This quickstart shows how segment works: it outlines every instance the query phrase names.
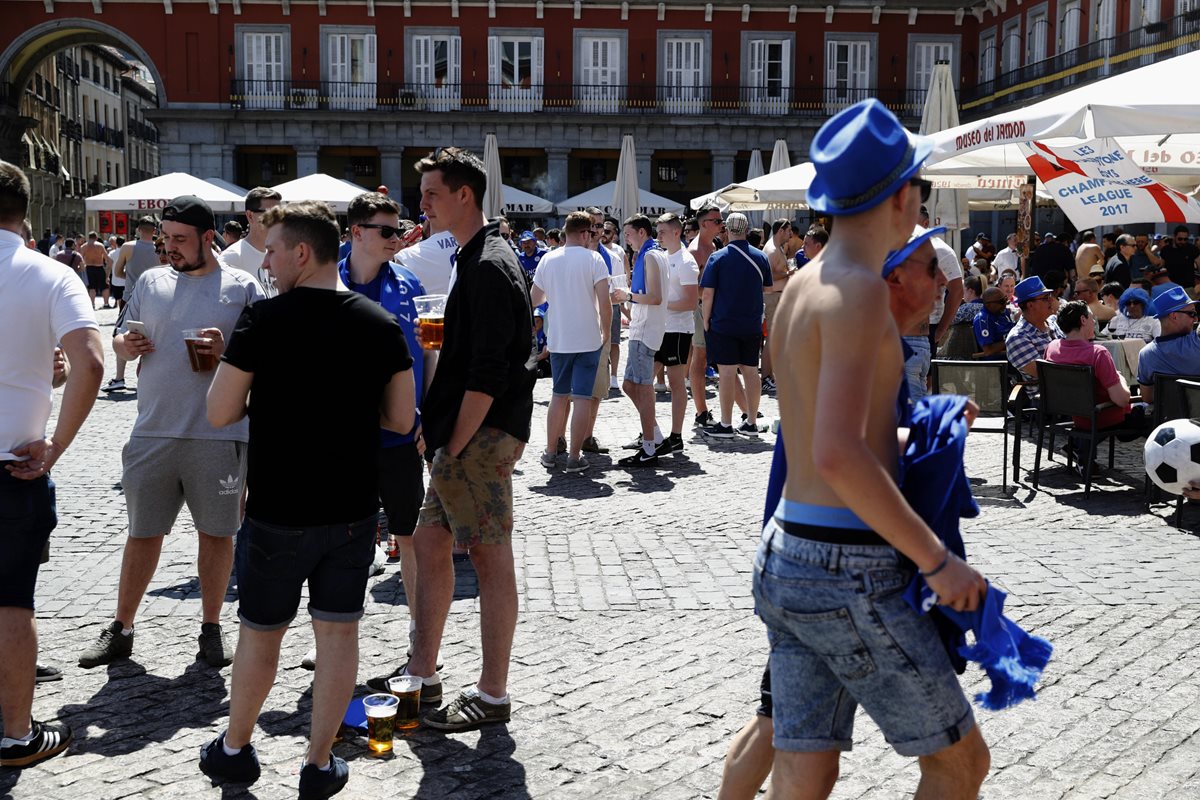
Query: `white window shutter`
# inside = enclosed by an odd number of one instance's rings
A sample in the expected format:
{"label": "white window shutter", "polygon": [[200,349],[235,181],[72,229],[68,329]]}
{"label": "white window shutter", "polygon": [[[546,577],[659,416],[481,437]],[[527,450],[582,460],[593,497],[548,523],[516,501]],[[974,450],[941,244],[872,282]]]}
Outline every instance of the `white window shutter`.
{"label": "white window shutter", "polygon": [[826,66],[827,76],[826,85],[834,88],[837,84],[837,73],[838,43],[834,41],[827,41]]}
{"label": "white window shutter", "polygon": [[461,60],[461,36],[455,35],[449,37],[447,75],[447,82],[453,90],[457,91],[459,85],[462,81]]}
{"label": "white window shutter", "polygon": [[500,82],[499,45],[497,37],[493,36],[489,36],[487,41],[488,51],[488,83],[495,88]]}
{"label": "white window shutter", "polygon": [[544,79],[544,37],[535,37],[532,44],[533,60],[531,83],[534,87],[541,87]]}
{"label": "white window shutter", "polygon": [[367,34],[365,37],[365,54],[364,77],[365,82],[370,83],[375,83],[377,79],[377,38],[375,34]]}
{"label": "white window shutter", "polygon": [[784,89],[789,89],[790,87],[793,70],[790,51],[791,41],[785,38],[782,42],[782,61],[781,65],[782,85]]}
{"label": "white window shutter", "polygon": [[760,39],[749,41],[749,67],[748,84],[754,90],[759,90],[765,87],[765,78],[764,74],[765,64],[765,41]]}
{"label": "white window shutter", "polygon": [[411,42],[413,53],[412,63],[413,71],[410,81],[420,87],[427,87],[433,83],[432,72],[432,38],[428,36],[413,36]]}

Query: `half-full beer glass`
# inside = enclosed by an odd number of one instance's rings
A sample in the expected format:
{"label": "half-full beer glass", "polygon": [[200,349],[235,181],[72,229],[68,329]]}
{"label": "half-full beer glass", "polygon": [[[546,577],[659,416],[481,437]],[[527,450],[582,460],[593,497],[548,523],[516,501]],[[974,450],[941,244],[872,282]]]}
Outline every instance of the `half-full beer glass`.
{"label": "half-full beer glass", "polygon": [[446,294],[417,296],[413,301],[416,308],[418,319],[418,336],[423,349],[440,350],[442,346],[444,333],[444,319]]}

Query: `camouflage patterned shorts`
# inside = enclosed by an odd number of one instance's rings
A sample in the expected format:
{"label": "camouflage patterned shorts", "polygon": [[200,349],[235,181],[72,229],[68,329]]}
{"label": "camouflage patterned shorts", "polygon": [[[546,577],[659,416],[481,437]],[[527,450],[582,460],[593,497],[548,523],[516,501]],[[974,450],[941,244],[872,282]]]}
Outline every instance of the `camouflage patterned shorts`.
{"label": "camouflage patterned shorts", "polygon": [[442,527],[451,531],[457,545],[469,547],[478,544],[502,544],[510,542],[513,528],[513,499],[512,476],[516,464],[522,455],[525,444],[514,437],[497,429],[484,427],[479,429],[457,458],[451,457],[443,447],[437,451],[432,462],[429,484],[419,516],[418,527]]}

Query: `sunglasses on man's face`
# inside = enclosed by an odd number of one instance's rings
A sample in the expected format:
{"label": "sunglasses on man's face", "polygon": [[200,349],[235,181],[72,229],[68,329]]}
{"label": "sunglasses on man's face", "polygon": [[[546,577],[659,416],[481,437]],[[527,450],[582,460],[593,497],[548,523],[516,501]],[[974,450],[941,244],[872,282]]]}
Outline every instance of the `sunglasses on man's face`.
{"label": "sunglasses on man's face", "polygon": [[909,179],[909,185],[920,188],[920,199],[922,203],[928,202],[932,191],[932,182],[926,179],[916,177]]}
{"label": "sunglasses on man's face", "polygon": [[374,229],[379,230],[381,237],[386,240],[394,237],[398,237],[403,233],[400,228],[385,224],[367,223],[360,223],[358,227],[369,229]]}

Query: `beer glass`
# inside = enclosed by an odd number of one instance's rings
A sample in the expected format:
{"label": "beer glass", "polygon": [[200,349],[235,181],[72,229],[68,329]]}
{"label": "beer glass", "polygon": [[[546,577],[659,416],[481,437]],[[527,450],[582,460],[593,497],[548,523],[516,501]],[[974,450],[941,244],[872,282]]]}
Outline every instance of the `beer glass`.
{"label": "beer glass", "polygon": [[182,332],[192,372],[205,372],[210,371],[216,367],[217,358],[210,352],[202,352],[197,350],[197,346],[210,344],[212,339],[201,334],[203,329],[184,329]]}
{"label": "beer glass", "polygon": [[418,336],[423,349],[438,350],[442,348],[444,332],[444,318],[446,295],[437,294],[420,296],[413,299],[418,318]]}
{"label": "beer glass", "polygon": [[398,699],[395,727],[400,730],[409,730],[419,726],[420,699],[422,680],[419,676],[401,675],[388,680],[387,684],[389,691]]}
{"label": "beer glass", "polygon": [[363,700],[368,726],[368,746],[371,754],[377,756],[390,755],[393,745],[393,736],[399,700],[393,695],[380,693],[367,696]]}

